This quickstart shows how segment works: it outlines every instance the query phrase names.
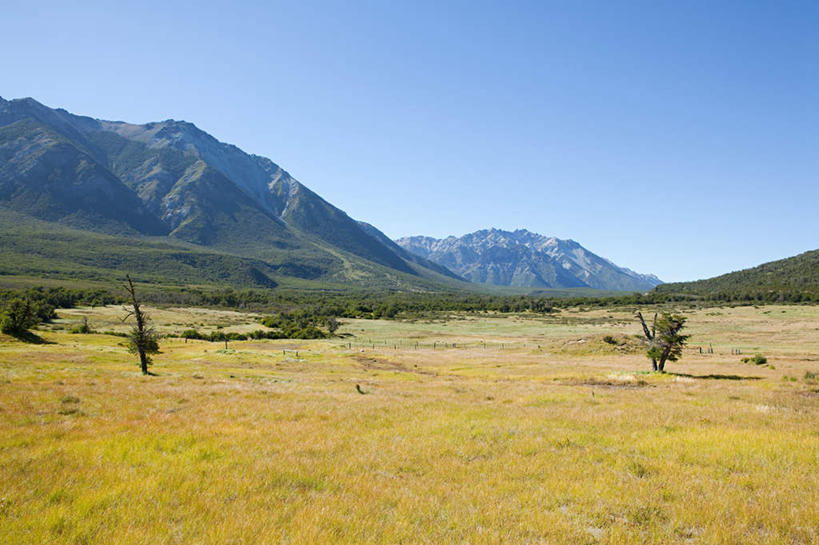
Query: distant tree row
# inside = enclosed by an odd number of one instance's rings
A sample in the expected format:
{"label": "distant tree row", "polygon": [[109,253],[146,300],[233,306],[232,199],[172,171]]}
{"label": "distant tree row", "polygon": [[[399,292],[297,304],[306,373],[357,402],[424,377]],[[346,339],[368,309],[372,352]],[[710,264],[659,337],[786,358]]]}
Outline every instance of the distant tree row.
{"label": "distant tree row", "polygon": [[96,306],[120,303],[125,301],[123,294],[116,294],[111,291],[100,289],[72,289],[60,287],[34,287],[23,289],[0,289],[0,308],[7,306],[10,301],[15,299],[27,301],[36,308],[38,315],[42,321],[47,321],[56,317],[53,311],[57,308],[71,308],[82,305]]}
{"label": "distant tree row", "polygon": [[[456,292],[448,293],[406,293],[356,290],[336,291],[300,291],[215,289],[142,286],[139,292],[144,303],[236,308],[271,313],[288,324],[282,323],[283,336],[290,336],[308,327],[328,329],[326,320],[330,318],[358,318],[369,319],[414,318],[441,312],[492,313],[532,313],[546,315],[560,308],[629,306],[640,307],[666,304],[755,304],[778,303],[819,303],[819,292],[774,290],[760,291],[726,290],[703,294],[657,291],[593,297],[556,297],[545,295],[499,295]],[[82,305],[91,306],[126,303],[127,299],[120,290],[51,288],[40,287],[19,290],[0,289],[0,309],[7,307],[15,300],[27,301],[41,322],[54,319],[54,308],[69,308]]]}

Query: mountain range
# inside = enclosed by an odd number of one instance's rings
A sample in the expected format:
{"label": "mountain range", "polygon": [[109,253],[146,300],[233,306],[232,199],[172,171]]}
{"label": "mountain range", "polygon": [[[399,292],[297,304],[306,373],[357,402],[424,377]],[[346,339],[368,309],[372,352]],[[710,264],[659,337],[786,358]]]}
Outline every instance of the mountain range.
{"label": "mountain range", "polygon": [[[193,254],[202,263],[221,263],[229,256],[235,267],[248,269],[249,284],[268,287],[288,278],[401,289],[438,288],[464,282],[447,269],[404,251],[375,228],[355,220],[307,188],[268,158],[248,154],[233,145],[222,143],[189,122],[171,120],[142,124],[99,120],[49,108],[32,99],[0,100],[0,221],[5,263],[17,273],[36,275],[51,273],[56,258],[64,269],[72,259],[52,240],[56,233],[71,240],[69,245],[87,248],[90,260],[97,246],[101,260],[111,272],[141,266],[146,274],[151,272],[150,263],[134,263],[134,240],[151,247],[152,260],[160,253],[168,262],[190,260]],[[31,268],[19,270],[18,263],[31,263]],[[32,263],[32,252],[44,259]]]}
{"label": "mountain range", "polygon": [[660,283],[656,277],[634,273],[592,253],[573,241],[546,237],[523,230],[510,232],[493,229],[441,240],[414,236],[394,242],[372,225],[353,219],[309,189],[272,161],[222,142],[188,122],[171,120],[141,124],[96,119],[48,107],[31,98],[0,101],[0,275],[108,280],[130,273],[144,281],[199,285],[214,284],[250,287],[334,287],[354,286],[395,290],[446,290],[475,289],[473,283],[530,288],[582,288],[645,291]]}
{"label": "mountain range", "polygon": [[451,236],[443,239],[420,236],[405,237],[396,241],[398,245],[415,254],[445,267],[472,282],[492,285],[541,288],[588,288],[630,291],[647,291],[662,283],[656,276],[641,274],[619,266],[591,252],[573,240],[563,240],[534,233],[524,229],[513,231],[490,229],[477,231],[460,237]]}

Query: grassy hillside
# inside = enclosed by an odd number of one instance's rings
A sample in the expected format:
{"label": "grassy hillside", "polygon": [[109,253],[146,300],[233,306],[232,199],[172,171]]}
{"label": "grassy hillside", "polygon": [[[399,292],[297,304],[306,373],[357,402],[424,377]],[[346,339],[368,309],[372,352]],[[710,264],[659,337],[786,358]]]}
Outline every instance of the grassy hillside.
{"label": "grassy hillside", "polygon": [[774,301],[798,302],[803,301],[819,301],[819,250],[813,250],[793,257],[771,262],[752,268],[726,274],[713,278],[691,282],[666,284],[658,286],[654,291],[659,294],[685,294],[719,300]]}
{"label": "grassy hillside", "polygon": [[120,237],[72,229],[43,222],[0,208],[0,275],[96,281],[118,281],[128,272],[141,282],[183,285],[229,285],[239,287],[273,288],[278,284],[272,279],[276,271],[265,262],[198,250],[182,243],[176,245],[166,239]]}
{"label": "grassy hillside", "polygon": [[133,237],[90,232],[36,219],[0,206],[0,284],[20,286],[43,285],[45,279],[68,287],[103,284],[120,281],[128,272],[140,283],[161,285],[165,287],[189,286],[269,289],[348,290],[356,286],[370,290],[431,291],[462,290],[469,285],[434,273],[432,278],[422,278],[390,269],[316,242],[315,251],[304,247],[291,250],[269,249],[265,260],[255,259],[164,237]]}

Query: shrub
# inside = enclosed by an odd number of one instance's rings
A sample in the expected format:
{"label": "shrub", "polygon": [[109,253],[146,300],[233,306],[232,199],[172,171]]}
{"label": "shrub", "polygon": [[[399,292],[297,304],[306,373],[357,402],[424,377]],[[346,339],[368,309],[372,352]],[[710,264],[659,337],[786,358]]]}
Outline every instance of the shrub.
{"label": "shrub", "polygon": [[135,326],[127,336],[128,340],[127,346],[130,353],[135,354],[139,354],[141,349],[147,355],[159,353],[159,347],[158,343],[159,337],[153,328],[147,328],[141,331]]}
{"label": "shrub", "polygon": [[19,335],[38,324],[41,320],[35,307],[29,299],[12,299],[6,303],[5,307],[0,317],[0,330],[4,333],[14,335]]}
{"label": "shrub", "polygon": [[285,337],[281,332],[277,331],[256,330],[248,334],[248,337],[254,339],[280,339]]}
{"label": "shrub", "polygon": [[204,340],[212,342],[218,342],[242,340],[246,340],[249,338],[281,338],[277,336],[263,337],[257,337],[253,334],[262,333],[266,333],[260,330],[249,335],[234,332],[226,333],[222,331],[216,331],[209,334],[204,334],[194,329],[189,329],[184,331],[178,336],[183,338],[190,339]]}
{"label": "shrub", "polygon": [[71,329],[69,333],[76,334],[86,334],[93,333],[93,330],[90,328],[87,317],[84,317],[81,324]]}
{"label": "shrub", "polygon": [[294,339],[318,339],[325,338],[326,336],[323,331],[313,326],[308,326],[303,328],[294,330],[289,333],[288,337]]}
{"label": "shrub", "polygon": [[763,365],[767,363],[767,357],[761,354],[757,354],[752,357],[745,357],[740,360],[744,363],[752,363],[758,365]]}

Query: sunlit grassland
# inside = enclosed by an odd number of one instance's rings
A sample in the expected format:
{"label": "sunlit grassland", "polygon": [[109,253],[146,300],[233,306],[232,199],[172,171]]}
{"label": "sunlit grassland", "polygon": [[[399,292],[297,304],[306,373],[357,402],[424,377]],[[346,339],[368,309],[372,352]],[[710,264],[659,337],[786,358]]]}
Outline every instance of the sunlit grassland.
{"label": "sunlit grassland", "polygon": [[[819,384],[805,373],[819,371],[819,306],[704,309],[690,313],[691,346],[666,375],[643,374],[649,365],[632,338],[638,329],[626,310],[566,311],[551,317],[452,316],[445,320],[385,321],[345,320],[338,338],[316,341],[242,341],[228,344],[164,339],[151,377],[142,377],[119,336],[70,334],[65,331],[85,315],[94,329],[124,331],[119,307],[60,311],[61,320],[38,333],[52,344],[30,345],[0,336],[0,543],[800,543],[819,544]],[[186,329],[244,331],[258,328],[257,315],[202,309],[149,309],[157,328],[166,334]],[[765,353],[771,366],[745,364],[731,350]],[[711,345],[715,354],[702,354],[694,347]],[[623,344],[617,347],[602,340],[608,334]]]}

